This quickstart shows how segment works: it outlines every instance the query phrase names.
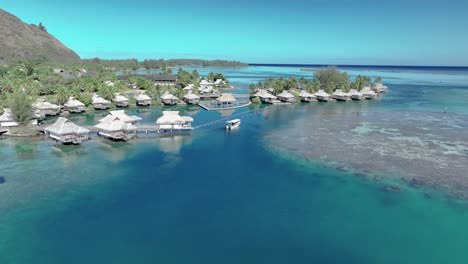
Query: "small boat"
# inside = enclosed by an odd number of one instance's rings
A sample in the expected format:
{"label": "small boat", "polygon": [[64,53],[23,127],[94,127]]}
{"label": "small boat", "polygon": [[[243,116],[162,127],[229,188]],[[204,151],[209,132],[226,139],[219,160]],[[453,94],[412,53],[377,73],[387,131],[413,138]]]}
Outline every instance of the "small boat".
{"label": "small boat", "polygon": [[225,128],[228,130],[229,130],[239,127],[241,123],[241,120],[239,119],[232,119],[234,120],[230,120],[225,123],[227,124]]}

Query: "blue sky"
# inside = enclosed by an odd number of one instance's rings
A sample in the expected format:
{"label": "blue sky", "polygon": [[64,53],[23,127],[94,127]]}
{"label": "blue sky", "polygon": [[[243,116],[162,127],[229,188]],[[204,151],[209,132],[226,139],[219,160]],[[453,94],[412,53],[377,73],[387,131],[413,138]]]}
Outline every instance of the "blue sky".
{"label": "blue sky", "polygon": [[52,34],[84,58],[96,57],[107,58],[188,58],[240,60],[246,62],[274,63],[361,64],[396,65],[468,65],[468,35],[465,30],[468,25],[468,1],[394,0],[381,3],[375,0],[276,0],[240,0],[227,2],[210,0],[187,1],[175,0],[156,1],[144,0],[134,1],[112,0],[107,1],[83,0],[78,1],[26,0],[1,1],[0,8],[12,13],[27,23],[42,22]]}

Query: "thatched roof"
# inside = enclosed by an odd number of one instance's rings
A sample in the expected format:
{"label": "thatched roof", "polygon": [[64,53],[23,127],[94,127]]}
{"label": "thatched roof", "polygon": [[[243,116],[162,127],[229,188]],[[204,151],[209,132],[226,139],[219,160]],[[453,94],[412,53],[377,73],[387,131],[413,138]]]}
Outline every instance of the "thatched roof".
{"label": "thatched roof", "polygon": [[315,96],[320,97],[329,97],[330,95],[323,90],[320,89],[319,91],[314,94]]}
{"label": "thatched roof", "polygon": [[341,89],[337,89],[333,94],[335,96],[347,96],[348,94],[343,92]]}
{"label": "thatched roof", "polygon": [[203,86],[212,85],[215,84],[211,82],[204,79],[200,81],[200,85],[205,85]]}
{"label": "thatched roof", "polygon": [[166,91],[160,98],[163,100],[180,100],[177,97]]}
{"label": "thatched roof", "polygon": [[314,95],[308,92],[303,90],[303,92],[302,90],[299,94],[299,96],[305,98],[309,98],[309,97],[311,98],[316,97]]}
{"label": "thatched roof", "polygon": [[37,109],[42,110],[50,109],[59,110],[60,108],[60,106],[53,104],[52,104],[48,102],[44,99],[42,98],[38,98],[36,101],[32,106]]}
{"label": "thatched roof", "polygon": [[95,128],[104,130],[112,132],[123,131],[136,130],[137,128],[136,126],[131,124],[132,123],[126,123],[118,119],[116,119],[110,122],[102,122],[95,126]]}
{"label": "thatched roof", "polygon": [[260,95],[259,96],[260,98],[269,99],[276,99],[277,97],[273,95],[266,91],[265,91]]}
{"label": "thatched roof", "polygon": [[348,94],[351,96],[362,96],[362,93],[358,91],[355,89],[351,89]]}
{"label": "thatched roof", "polygon": [[64,104],[64,106],[69,107],[82,107],[86,106],[84,104],[73,97],[69,97],[68,101]]}
{"label": "thatched roof", "polygon": [[112,122],[116,120],[119,120],[125,123],[133,123],[141,120],[143,119],[137,116],[130,116],[126,115],[124,110],[114,110],[116,111],[111,111],[109,112],[110,114],[98,121],[101,122]]}
{"label": "thatched roof", "polygon": [[94,93],[93,98],[92,104],[110,104],[110,101],[107,100],[103,98],[96,94],[95,95]]}
{"label": "thatched roof", "polygon": [[14,120],[12,116],[11,109],[9,108],[5,108],[3,109],[3,113],[0,117],[0,122],[13,122]]}
{"label": "thatched roof", "polygon": [[78,126],[67,119],[62,117],[59,117],[55,123],[50,126],[45,128],[45,131],[54,134],[62,135],[75,134],[86,134],[90,132],[88,129]]}
{"label": "thatched roof", "polygon": [[113,101],[116,102],[124,102],[130,100],[124,96],[123,97],[120,93],[116,93],[114,98]]}
{"label": "thatched roof", "polygon": [[185,99],[190,100],[196,100],[201,98],[197,95],[193,93],[190,92],[184,95],[184,97]]}
{"label": "thatched roof", "polygon": [[136,94],[135,99],[138,101],[142,101],[151,100],[151,98],[147,95],[145,93],[141,93],[137,95]]}
{"label": "thatched roof", "polygon": [[289,98],[294,98],[294,95],[286,91],[284,91],[278,95],[276,96],[279,97],[286,98],[291,99]]}
{"label": "thatched roof", "polygon": [[193,120],[191,117],[185,116],[181,116],[179,115],[179,111],[163,111],[163,116],[157,119],[156,124],[162,125],[163,124],[181,124],[189,122],[189,123],[194,121]]}
{"label": "thatched roof", "polygon": [[364,94],[367,95],[376,95],[376,94],[373,90],[372,91],[370,87],[363,87],[365,88],[361,90],[361,92],[364,96]]}
{"label": "thatched roof", "polygon": [[220,95],[216,100],[219,102],[233,102],[237,101],[236,99],[232,94],[228,93],[224,93]]}

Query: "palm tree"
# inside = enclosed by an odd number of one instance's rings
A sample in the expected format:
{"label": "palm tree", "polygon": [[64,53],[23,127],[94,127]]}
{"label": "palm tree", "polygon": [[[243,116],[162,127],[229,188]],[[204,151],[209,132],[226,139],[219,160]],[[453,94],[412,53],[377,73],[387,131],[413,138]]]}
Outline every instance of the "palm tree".
{"label": "palm tree", "polygon": [[61,105],[65,104],[68,100],[69,96],[68,90],[64,87],[62,86],[57,90],[56,97],[56,103],[60,105]]}

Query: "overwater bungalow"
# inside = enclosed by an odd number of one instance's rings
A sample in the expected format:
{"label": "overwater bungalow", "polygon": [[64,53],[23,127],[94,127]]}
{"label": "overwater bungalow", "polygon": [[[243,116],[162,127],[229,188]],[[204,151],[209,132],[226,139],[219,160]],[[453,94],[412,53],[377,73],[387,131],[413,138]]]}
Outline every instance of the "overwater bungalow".
{"label": "overwater bungalow", "polygon": [[268,92],[264,91],[266,92],[263,92],[263,93],[259,95],[259,98],[262,103],[266,103],[273,104],[276,100],[277,102],[277,97],[273,95]]}
{"label": "overwater bungalow", "polygon": [[32,104],[33,108],[37,109],[41,118],[47,116],[54,116],[59,114],[61,110],[61,107],[57,105],[49,103],[43,98],[38,98],[35,103]]}
{"label": "overwater bungalow", "polygon": [[312,94],[304,90],[302,90],[299,94],[300,100],[303,102],[310,102],[316,99],[316,97]]}
{"label": "overwater bungalow", "polygon": [[193,91],[194,89],[194,85],[193,84],[189,84],[182,89],[188,92],[189,91]]}
{"label": "overwater bungalow", "polygon": [[210,93],[214,93],[216,91],[212,88],[214,87],[210,85],[207,86],[205,85],[201,85],[199,88],[199,92],[202,94]]}
{"label": "overwater bungalow", "polygon": [[295,96],[289,92],[288,91],[284,91],[277,95],[278,100],[280,100],[282,102],[292,103],[295,102]]}
{"label": "overwater bungalow", "polygon": [[199,84],[201,86],[212,86],[215,84],[207,80],[203,79],[202,79]]}
{"label": "overwater bungalow", "polygon": [[93,97],[92,104],[94,108],[94,109],[99,110],[104,110],[110,108],[110,104],[111,102],[103,98],[96,94],[94,94]]}
{"label": "overwater bungalow", "polygon": [[362,100],[364,98],[361,92],[360,92],[355,89],[351,89],[349,93],[351,99],[354,100]]}
{"label": "overwater bungalow", "polygon": [[379,82],[375,83],[372,87],[372,89],[378,93],[383,93],[387,91],[388,89],[388,87]]}
{"label": "overwater bungalow", "polygon": [[179,101],[179,99],[177,97],[166,91],[160,98],[163,104],[168,105],[176,105]]}
{"label": "overwater bungalow", "polygon": [[100,136],[114,140],[121,140],[125,141],[135,137],[137,128],[136,126],[130,123],[126,123],[122,121],[115,117],[112,121],[106,120],[102,122],[95,126]]}
{"label": "overwater bungalow", "polygon": [[45,132],[48,137],[58,141],[64,144],[80,144],[84,141],[89,139],[89,135],[90,131],[88,129],[78,126],[67,119],[60,116],[55,123],[50,126],[45,128]]}
{"label": "overwater bungalow", "polygon": [[158,74],[153,76],[154,85],[169,86],[175,85],[177,82],[178,76],[176,75],[168,75]]}
{"label": "overwater bungalow", "polygon": [[368,100],[376,98],[377,94],[369,87],[365,87],[365,88],[361,90],[361,92],[364,98]]}
{"label": "overwater bungalow", "polygon": [[329,94],[324,91],[325,90],[320,89],[319,91],[314,94],[314,95],[318,101],[322,102],[326,102],[330,101],[331,98]]}
{"label": "overwater bungalow", "polygon": [[124,110],[114,110],[116,111],[111,111],[108,113],[110,114],[105,117],[99,120],[99,122],[103,122],[106,123],[111,122],[117,120],[119,120],[125,123],[134,124],[137,122],[142,120],[142,118],[134,115],[135,116],[128,116],[125,112]]}
{"label": "overwater bungalow", "polygon": [[340,89],[338,89],[333,93],[332,98],[338,101],[346,101],[350,100],[350,96],[349,94],[344,92]]}
{"label": "overwater bungalow", "polygon": [[178,111],[163,111],[163,116],[157,119],[156,123],[157,125],[158,133],[185,133],[189,132],[193,129],[191,125],[193,121],[193,118],[186,116],[180,116]]}
{"label": "overwater bungalow", "polygon": [[191,92],[190,92],[186,94],[185,94],[183,98],[184,101],[188,104],[198,104],[200,100],[200,97],[197,95]]}
{"label": "overwater bungalow", "polygon": [[236,104],[237,100],[232,94],[228,93],[222,93],[216,100],[216,104],[220,106],[232,106],[232,105]]}
{"label": "overwater bungalow", "polygon": [[6,109],[3,109],[3,113],[0,117],[0,127],[14,127],[18,126],[18,124],[13,118],[11,111],[12,110],[8,108],[4,108]]}
{"label": "overwater bungalow", "polygon": [[[9,108],[5,108],[3,109],[3,113],[4,114],[0,115],[0,127],[6,128],[15,127],[19,126],[19,123],[14,120],[11,109]],[[38,118],[39,117],[37,112],[35,111],[34,110],[33,117],[33,118],[30,123],[32,125],[37,125],[38,123],[37,117]]]}
{"label": "overwater bungalow", "polygon": [[114,98],[113,99],[114,104],[118,107],[128,107],[129,105],[129,99],[126,97],[120,94],[121,93],[116,93]]}
{"label": "overwater bungalow", "polygon": [[151,104],[151,98],[147,95],[145,93],[141,93],[135,96],[137,106],[150,106]]}
{"label": "overwater bungalow", "polygon": [[69,112],[72,113],[80,113],[85,112],[86,108],[84,104],[73,97],[70,97],[66,103],[64,105],[64,109]]}

